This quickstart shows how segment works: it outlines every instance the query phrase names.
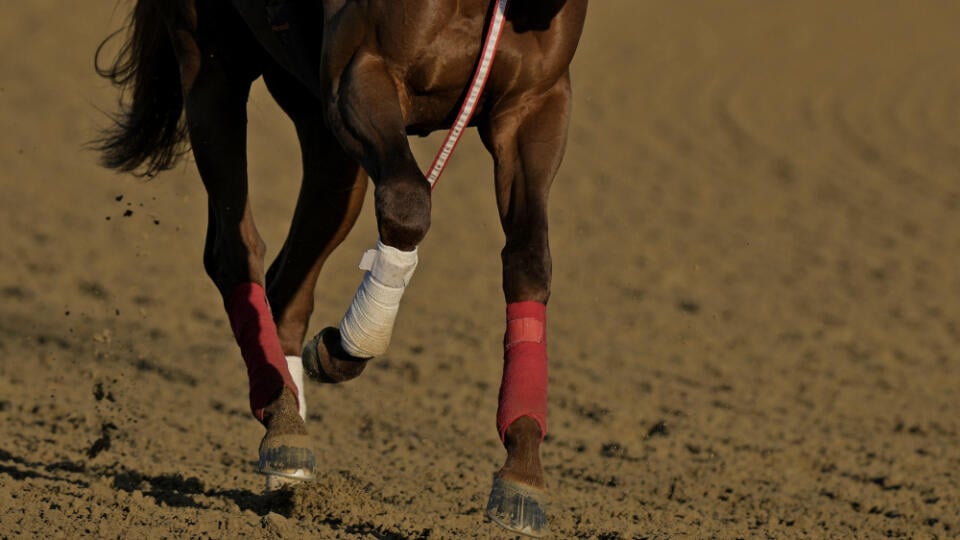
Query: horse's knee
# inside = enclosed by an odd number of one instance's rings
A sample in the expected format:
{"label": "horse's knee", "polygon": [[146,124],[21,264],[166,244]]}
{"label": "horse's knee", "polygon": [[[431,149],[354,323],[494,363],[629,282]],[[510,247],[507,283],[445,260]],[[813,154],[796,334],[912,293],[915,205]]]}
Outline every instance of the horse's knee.
{"label": "horse's knee", "polygon": [[403,251],[411,251],[423,240],[430,226],[431,199],[430,186],[420,174],[403,178],[386,181],[376,187],[376,208],[380,237],[385,244]]}

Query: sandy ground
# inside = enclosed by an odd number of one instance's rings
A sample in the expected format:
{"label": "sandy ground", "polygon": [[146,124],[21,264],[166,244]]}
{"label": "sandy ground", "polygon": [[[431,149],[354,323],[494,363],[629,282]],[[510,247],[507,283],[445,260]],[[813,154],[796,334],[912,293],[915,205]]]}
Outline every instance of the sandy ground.
{"label": "sandy ground", "polygon": [[[555,274],[550,313],[551,431],[543,452],[551,490],[552,525],[555,538],[951,538],[960,536],[960,366],[960,279],[955,265],[960,244],[960,136],[959,3],[947,0],[673,1],[594,0],[574,71],[577,100],[567,159],[553,190],[550,215]],[[206,199],[192,162],[147,183],[101,169],[84,146],[114,107],[116,94],[93,73],[93,49],[125,17],[126,3],[36,0],[0,6],[0,458],[0,537],[493,538],[505,536],[482,518],[491,475],[503,458],[494,426],[503,321],[497,228],[489,161],[473,134],[458,152],[435,198],[433,223],[391,347],[360,379],[338,387],[309,387],[311,435],[322,464],[316,484],[266,496],[254,466],[262,428],[247,414],[245,373],[214,289],[201,269]],[[299,169],[293,130],[259,85],[250,103],[251,166],[257,218],[272,253],[280,246],[295,198]],[[339,320],[360,278],[355,261],[376,236],[369,201],[358,226],[323,273],[314,330]],[[415,143],[425,161],[437,143],[432,139]]]}

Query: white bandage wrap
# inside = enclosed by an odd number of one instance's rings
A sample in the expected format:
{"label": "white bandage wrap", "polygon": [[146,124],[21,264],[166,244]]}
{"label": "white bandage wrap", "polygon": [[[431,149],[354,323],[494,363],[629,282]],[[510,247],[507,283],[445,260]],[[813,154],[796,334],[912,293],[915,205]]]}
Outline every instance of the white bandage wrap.
{"label": "white bandage wrap", "polygon": [[298,407],[299,413],[303,420],[306,421],[307,416],[304,382],[304,372],[301,357],[297,356],[285,356],[289,373],[293,381],[297,388],[298,400]]}
{"label": "white bandage wrap", "polygon": [[384,353],[389,345],[400,302],[406,286],[410,281],[418,262],[417,249],[407,252],[385,245],[378,240],[376,249],[367,251],[361,260],[360,268],[367,270],[350,306],[339,326],[342,346],[347,353],[357,358],[370,358]]}

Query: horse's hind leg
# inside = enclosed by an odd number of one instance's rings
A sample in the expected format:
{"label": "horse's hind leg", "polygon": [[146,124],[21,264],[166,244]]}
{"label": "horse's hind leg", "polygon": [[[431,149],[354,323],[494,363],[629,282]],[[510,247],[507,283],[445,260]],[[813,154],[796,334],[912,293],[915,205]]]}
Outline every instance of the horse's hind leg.
{"label": "horse's hind leg", "polygon": [[312,477],[316,459],[308,444],[304,423],[298,412],[297,389],[290,377],[264,290],[264,245],[255,225],[248,197],[246,162],[246,103],[251,82],[259,73],[257,65],[262,59],[255,42],[240,19],[225,3],[199,4],[195,31],[179,33],[178,54],[183,76],[187,124],[197,166],[208,195],[209,221],[204,256],[204,266],[221,293],[228,316],[247,368],[251,410],[268,430],[260,446],[260,471],[270,475],[303,478]]}
{"label": "horse's hind leg", "polygon": [[[281,346],[291,365],[291,371],[304,367],[311,376],[323,380],[328,372],[358,374],[365,367],[365,362],[349,362],[337,369],[320,361],[315,341],[309,343],[302,359],[301,350],[314,304],[314,289],[323,264],[352,228],[361,209],[367,184],[367,176],[356,161],[345,152],[326,126],[319,101],[305,90],[301,84],[282,71],[270,70],[264,76],[268,87],[274,97],[295,124],[302,151],[303,178],[297,205],[287,238],[279,254],[267,273],[268,295],[275,314]],[[301,392],[301,411],[306,409]]]}
{"label": "horse's hind leg", "polygon": [[480,125],[481,138],[495,158],[497,201],[506,242],[502,251],[503,287],[507,305],[507,325],[504,342],[504,367],[497,418],[497,427],[507,452],[506,462],[496,474],[487,510],[489,517],[509,530],[537,536],[545,532],[546,524],[543,490],[545,486],[544,473],[539,454],[539,447],[546,432],[547,355],[546,350],[546,304],[550,295],[551,265],[548,241],[547,206],[548,192],[564,153],[569,113],[570,91],[568,78],[563,78],[550,92],[537,96],[526,95],[498,106]]}

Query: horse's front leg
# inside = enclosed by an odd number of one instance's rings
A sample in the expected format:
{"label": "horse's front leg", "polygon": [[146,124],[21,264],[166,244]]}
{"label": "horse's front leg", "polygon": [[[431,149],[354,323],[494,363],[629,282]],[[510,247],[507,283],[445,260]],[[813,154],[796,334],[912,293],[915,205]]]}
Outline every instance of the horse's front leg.
{"label": "horse's front leg", "polygon": [[551,264],[548,240],[547,202],[549,189],[563,156],[569,117],[570,93],[569,80],[565,77],[545,94],[520,96],[499,105],[481,122],[480,131],[485,145],[494,157],[498,208],[506,239],[502,252],[503,288],[507,304],[503,376],[500,389],[497,428],[507,452],[506,462],[496,474],[487,509],[488,516],[499,524],[515,532],[538,536],[546,531],[544,470],[540,460],[539,447],[546,433],[547,387],[546,304],[550,296]]}
{"label": "horse's front leg", "polygon": [[[280,477],[306,479],[313,476],[315,461],[298,408],[298,389],[290,376],[264,289],[264,244],[255,225],[248,196],[246,161],[246,104],[251,82],[259,72],[248,65],[257,57],[249,52],[255,45],[239,18],[228,9],[211,5],[200,11],[196,33],[211,50],[202,52],[198,42],[177,48],[183,76],[187,124],[196,164],[208,194],[209,221],[204,254],[204,268],[221,293],[230,323],[247,369],[251,410],[267,429],[260,446],[260,471],[268,475],[268,479]],[[206,25],[215,19],[215,29]],[[181,39],[190,40],[192,36],[185,34]]]}
{"label": "horse's front leg", "polygon": [[338,328],[329,328],[317,335],[304,351],[304,363],[309,369],[311,359],[315,360],[315,377],[326,382],[338,382],[357,376],[365,360],[384,353],[390,341],[402,296],[418,262],[417,247],[429,228],[431,203],[429,185],[420,170],[409,147],[396,86],[381,57],[358,51],[339,76],[338,96],[328,115],[328,122],[335,130],[344,149],[363,165],[375,183],[375,205],[379,236],[376,247],[365,254],[360,265],[367,272]]}

